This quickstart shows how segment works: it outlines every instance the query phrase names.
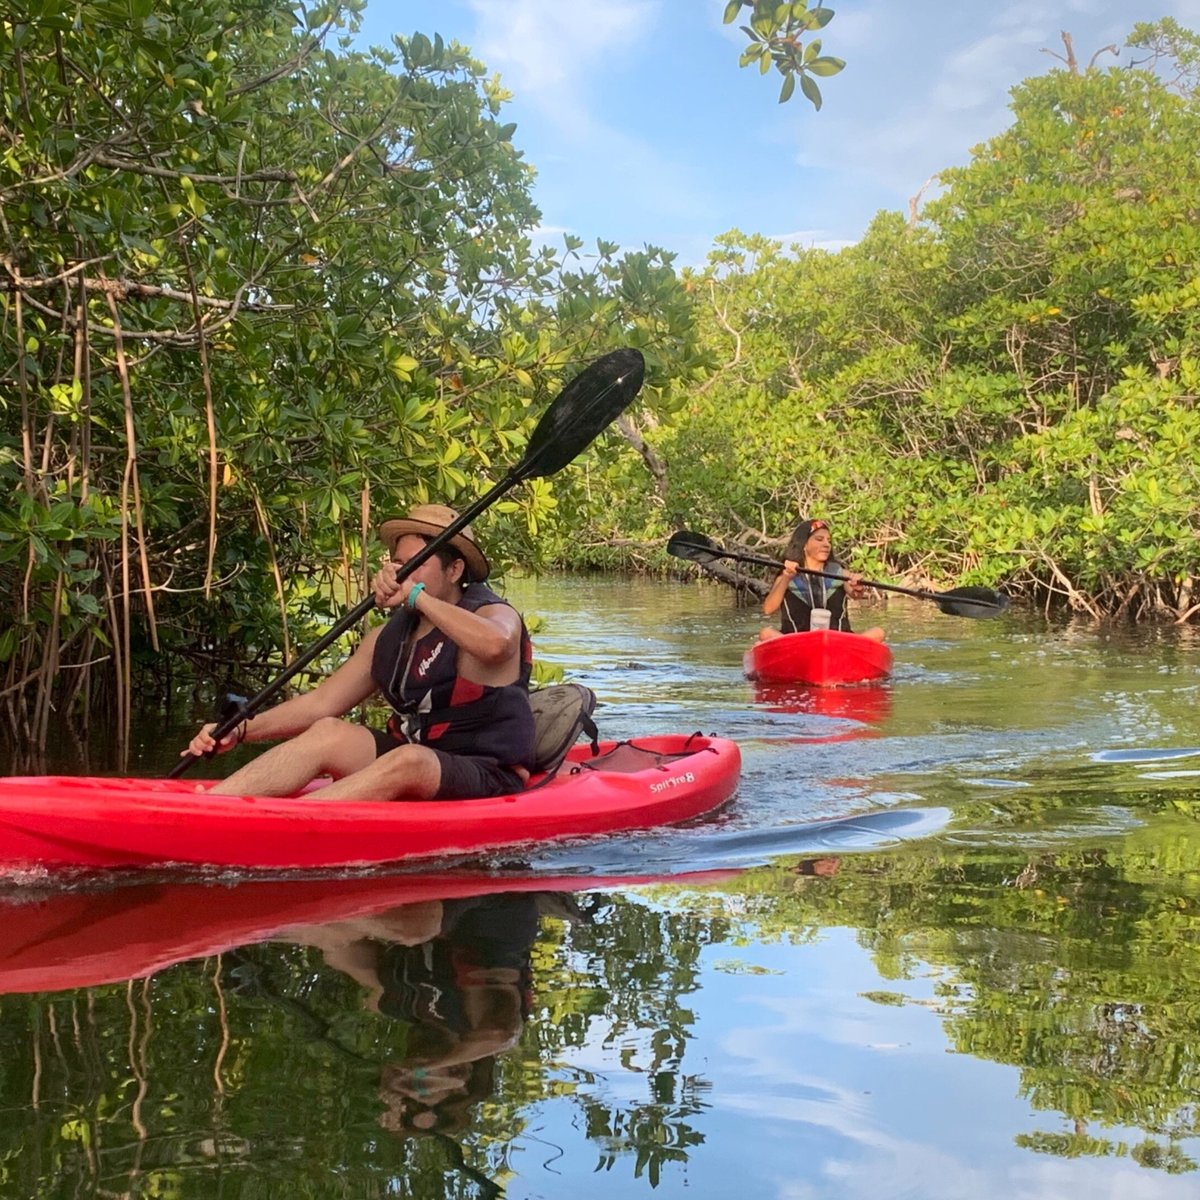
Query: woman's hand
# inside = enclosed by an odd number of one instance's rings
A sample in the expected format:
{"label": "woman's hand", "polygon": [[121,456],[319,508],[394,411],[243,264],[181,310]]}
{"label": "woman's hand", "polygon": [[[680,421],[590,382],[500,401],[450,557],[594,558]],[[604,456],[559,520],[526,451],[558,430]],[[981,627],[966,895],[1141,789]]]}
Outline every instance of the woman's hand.
{"label": "woman's hand", "polygon": [[243,722],[218,742],[213,739],[212,732],[216,727],[216,723],[208,723],[195,735],[185,750],[180,752],[181,757],[190,754],[195,757],[201,757],[214,753],[223,753],[239,743],[244,735],[245,722]]}
{"label": "woman's hand", "polygon": [[862,599],[865,592],[861,574],[857,573],[851,573],[846,575],[844,585],[847,596],[856,601]]}
{"label": "woman's hand", "polygon": [[800,565],[797,561],[789,560],[785,560],[783,564],[782,574],[789,579],[795,576],[800,570]]}

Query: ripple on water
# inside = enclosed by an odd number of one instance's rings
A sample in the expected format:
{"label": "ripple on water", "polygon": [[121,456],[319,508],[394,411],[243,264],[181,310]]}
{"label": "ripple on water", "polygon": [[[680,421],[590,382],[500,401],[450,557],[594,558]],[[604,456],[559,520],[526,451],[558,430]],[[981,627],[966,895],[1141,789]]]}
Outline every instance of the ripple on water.
{"label": "ripple on water", "polygon": [[965,778],[962,783],[970,786],[1000,790],[1014,790],[1027,788],[1031,786],[1028,782],[1020,780],[988,778]]}
{"label": "ripple on water", "polygon": [[1121,837],[1146,823],[1129,808],[1123,806],[1099,804],[1085,807],[1064,809],[1041,814],[1035,823],[1005,827],[999,820],[970,827],[958,826],[945,835],[945,842],[956,845],[985,846],[989,848],[1016,848],[1026,853],[1032,850],[1046,850],[1060,845]]}
{"label": "ripple on water", "polygon": [[1091,757],[1095,763],[1137,763],[1154,762],[1193,757],[1200,754],[1200,748],[1133,748],[1121,750],[1105,750],[1094,753]]}

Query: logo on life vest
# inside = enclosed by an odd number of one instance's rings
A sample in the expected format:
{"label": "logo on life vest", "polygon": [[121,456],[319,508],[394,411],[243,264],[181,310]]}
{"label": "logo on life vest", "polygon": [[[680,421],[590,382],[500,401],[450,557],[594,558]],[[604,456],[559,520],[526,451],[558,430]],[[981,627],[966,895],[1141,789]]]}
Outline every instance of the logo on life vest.
{"label": "logo on life vest", "polygon": [[679,776],[672,777],[658,783],[650,785],[650,792],[657,793],[686,784],[695,782],[694,775],[690,772]]}
{"label": "logo on life vest", "polygon": [[441,652],[446,643],[440,640],[428,656],[418,662],[417,667],[417,674],[422,677],[426,675],[429,669]]}

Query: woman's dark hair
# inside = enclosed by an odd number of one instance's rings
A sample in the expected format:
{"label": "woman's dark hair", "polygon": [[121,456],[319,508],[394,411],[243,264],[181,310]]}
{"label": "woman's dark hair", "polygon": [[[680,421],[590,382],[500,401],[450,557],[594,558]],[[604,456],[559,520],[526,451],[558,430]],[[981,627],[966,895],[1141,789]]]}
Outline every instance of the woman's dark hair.
{"label": "woman's dark hair", "polygon": [[805,547],[811,536],[820,529],[831,530],[828,522],[818,518],[801,521],[794,531],[785,552],[785,558],[803,564]]}

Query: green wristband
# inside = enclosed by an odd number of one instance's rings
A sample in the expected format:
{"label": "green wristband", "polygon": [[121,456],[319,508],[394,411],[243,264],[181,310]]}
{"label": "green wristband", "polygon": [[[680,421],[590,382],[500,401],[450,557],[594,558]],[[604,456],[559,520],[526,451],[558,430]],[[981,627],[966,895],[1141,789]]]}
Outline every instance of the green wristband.
{"label": "green wristband", "polygon": [[414,584],[410,590],[406,600],[406,606],[410,611],[415,610],[417,600],[421,592],[425,590],[425,583],[419,582]]}

